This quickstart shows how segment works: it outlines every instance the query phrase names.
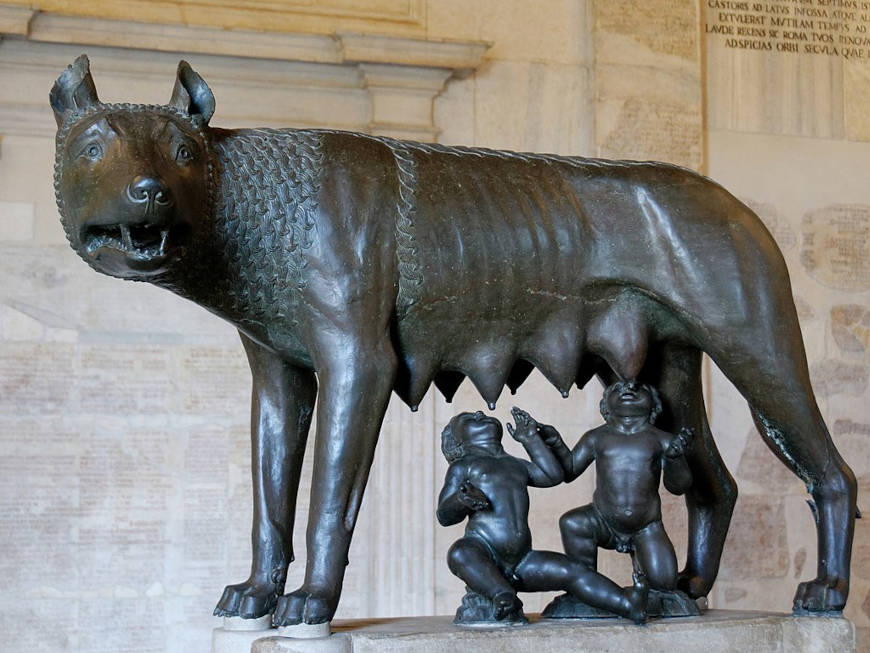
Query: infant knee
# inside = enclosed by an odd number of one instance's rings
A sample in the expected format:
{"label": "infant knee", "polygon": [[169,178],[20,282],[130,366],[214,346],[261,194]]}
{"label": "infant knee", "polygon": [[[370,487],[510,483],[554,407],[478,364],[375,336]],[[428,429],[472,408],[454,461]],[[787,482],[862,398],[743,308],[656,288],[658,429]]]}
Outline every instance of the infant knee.
{"label": "infant knee", "polygon": [[579,510],[575,510],[562,515],[559,520],[559,524],[560,532],[564,535],[577,535],[588,531],[590,522],[585,512]]}
{"label": "infant knee", "polygon": [[647,562],[644,566],[644,573],[651,588],[660,591],[672,591],[676,589],[677,577],[677,570],[676,561],[668,556],[663,556],[664,559],[655,559]]}
{"label": "infant knee", "polygon": [[456,541],[450,548],[447,555],[448,566],[455,575],[460,570],[466,567],[471,561],[467,545],[460,541]]}
{"label": "infant knee", "polygon": [[661,591],[674,591],[676,588],[677,577],[676,573],[670,574],[663,574],[654,574],[647,577],[651,588]]}

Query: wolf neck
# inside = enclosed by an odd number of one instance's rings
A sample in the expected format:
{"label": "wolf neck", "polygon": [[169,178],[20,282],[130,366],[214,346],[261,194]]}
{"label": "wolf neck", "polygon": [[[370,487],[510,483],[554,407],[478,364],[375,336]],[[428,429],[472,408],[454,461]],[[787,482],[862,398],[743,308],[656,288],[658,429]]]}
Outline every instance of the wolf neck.
{"label": "wolf neck", "polygon": [[316,214],[322,164],[321,134],[310,131],[256,129],[216,132],[213,143],[215,193],[211,214],[203,220],[205,228],[197,236],[182,264],[183,270],[160,284],[204,306],[239,326],[256,325],[267,328],[272,324],[288,327],[296,324],[300,294],[305,285],[306,252],[316,235]]}

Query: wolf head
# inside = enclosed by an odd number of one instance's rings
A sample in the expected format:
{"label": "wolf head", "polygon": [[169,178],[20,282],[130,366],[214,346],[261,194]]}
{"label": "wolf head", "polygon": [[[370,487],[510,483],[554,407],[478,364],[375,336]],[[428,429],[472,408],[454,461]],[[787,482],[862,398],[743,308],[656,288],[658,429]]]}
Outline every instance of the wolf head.
{"label": "wolf head", "polygon": [[156,280],[196,245],[196,233],[208,216],[211,200],[212,166],[207,127],[215,106],[214,96],[204,81],[185,61],[179,62],[174,90],[168,105],[105,104],[99,101],[87,58],[83,54],[56,80],[49,97],[58,124],[55,170],[55,191],[63,225],[73,249],[96,270],[112,276],[138,280]]}

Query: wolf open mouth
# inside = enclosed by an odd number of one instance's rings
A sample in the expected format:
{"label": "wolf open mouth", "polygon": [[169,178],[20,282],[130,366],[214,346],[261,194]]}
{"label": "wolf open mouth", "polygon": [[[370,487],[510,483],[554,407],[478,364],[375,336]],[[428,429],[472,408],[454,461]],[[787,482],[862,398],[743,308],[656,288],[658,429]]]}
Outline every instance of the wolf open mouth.
{"label": "wolf open mouth", "polygon": [[86,229],[84,240],[87,253],[92,254],[102,247],[108,247],[123,252],[129,257],[144,260],[165,257],[170,228],[165,225],[140,224],[136,225],[117,225],[109,225],[91,226]]}

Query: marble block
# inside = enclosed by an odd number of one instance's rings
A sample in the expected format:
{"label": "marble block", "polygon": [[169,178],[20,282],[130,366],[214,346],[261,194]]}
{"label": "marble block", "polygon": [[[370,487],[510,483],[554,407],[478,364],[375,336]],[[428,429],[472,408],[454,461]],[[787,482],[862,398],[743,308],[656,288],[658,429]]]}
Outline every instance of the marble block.
{"label": "marble block", "polygon": [[793,651],[812,653],[855,651],[854,626],[847,619],[823,617],[797,617],[777,613],[710,610],[702,616],[652,621],[642,626],[636,626],[623,619],[598,619],[591,621],[549,621],[530,614],[531,625],[516,627],[454,627],[449,616],[342,621],[333,623],[333,634],[327,638],[305,640],[270,637],[255,641],[250,653],[455,653],[459,651],[470,653],[561,653],[641,650],[647,653],[678,653],[684,651],[751,651],[758,653]]}

